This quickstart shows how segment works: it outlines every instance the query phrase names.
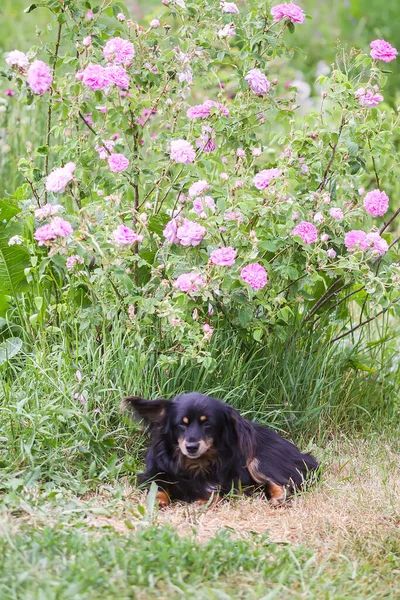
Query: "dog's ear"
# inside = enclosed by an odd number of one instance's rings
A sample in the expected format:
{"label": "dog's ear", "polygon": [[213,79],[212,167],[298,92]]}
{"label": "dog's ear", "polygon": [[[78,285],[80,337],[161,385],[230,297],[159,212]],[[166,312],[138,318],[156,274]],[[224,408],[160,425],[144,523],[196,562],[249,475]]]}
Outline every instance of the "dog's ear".
{"label": "dog's ear", "polygon": [[161,425],[166,417],[168,409],[172,402],[162,398],[154,400],[146,400],[140,397],[134,396],[124,398],[120,407],[124,410],[128,410],[133,414],[134,418],[145,421],[146,424],[151,425]]}
{"label": "dog's ear", "polygon": [[248,462],[254,459],[256,455],[256,438],[255,431],[251,423],[245,419],[235,410],[231,408],[231,413],[230,415],[237,438],[237,442],[240,450]]}

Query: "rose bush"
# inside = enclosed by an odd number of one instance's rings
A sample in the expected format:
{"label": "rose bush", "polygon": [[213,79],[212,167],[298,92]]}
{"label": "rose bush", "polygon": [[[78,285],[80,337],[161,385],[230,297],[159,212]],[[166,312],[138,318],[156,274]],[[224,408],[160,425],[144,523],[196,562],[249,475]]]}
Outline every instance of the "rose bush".
{"label": "rose bush", "polygon": [[[119,3],[97,5],[84,0],[43,0],[26,9],[48,8],[57,22],[57,38],[35,47],[26,55],[11,48],[5,65],[21,102],[46,107],[47,125],[44,142],[19,162],[26,182],[9,202],[2,225],[3,262],[12,267],[4,277],[18,276],[22,286],[4,287],[6,300],[23,292],[32,309],[31,332],[44,323],[69,322],[79,329],[96,324],[99,313],[112,325],[122,318],[138,341],[156,335],[169,337],[170,361],[186,354],[207,362],[207,344],[218,326],[238,330],[249,340],[259,342],[270,334],[285,338],[295,328],[319,327],[322,341],[329,343],[358,329],[348,325],[353,299],[360,307],[359,326],[388,310],[395,314],[399,292],[398,238],[393,231],[398,210],[392,165],[397,152],[391,139],[399,127],[398,116],[384,103],[385,63],[396,59],[397,51],[386,41],[374,40],[367,54],[357,50],[342,55],[331,74],[320,78],[321,94],[316,110],[302,117],[297,113],[296,90],[285,85],[285,72],[292,53],[289,33],[304,23],[305,12],[294,3],[276,4],[258,0],[239,4],[211,1],[163,0],[156,18],[146,27],[131,21]],[[24,243],[7,246],[17,234]]]}

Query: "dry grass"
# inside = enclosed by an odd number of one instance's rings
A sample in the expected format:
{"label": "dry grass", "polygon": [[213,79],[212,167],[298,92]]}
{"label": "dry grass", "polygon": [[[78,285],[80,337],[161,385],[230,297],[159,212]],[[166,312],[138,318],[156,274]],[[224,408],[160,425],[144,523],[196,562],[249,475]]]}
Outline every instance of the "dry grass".
{"label": "dry grass", "polygon": [[[400,457],[394,446],[383,441],[371,444],[363,440],[350,441],[343,438],[325,450],[324,471],[321,480],[313,490],[295,498],[285,507],[276,509],[269,506],[262,497],[244,498],[235,498],[208,509],[190,505],[176,504],[162,511],[155,511],[151,518],[152,523],[169,524],[176,528],[179,534],[195,536],[199,541],[206,541],[222,529],[229,528],[233,535],[247,538],[256,533],[268,532],[272,540],[299,545],[303,544],[315,550],[321,556],[344,554],[348,556],[366,554],[372,559],[391,543],[400,547]],[[126,533],[138,527],[146,526],[148,515],[143,518],[137,512],[137,504],[146,505],[146,497],[127,484],[124,489],[123,499],[116,499],[111,491],[102,489],[95,495],[72,499],[74,504],[58,508],[42,506],[40,510],[6,515],[7,527],[16,527],[24,521],[39,527],[44,523],[52,524],[82,515],[86,522],[96,528],[111,527],[120,533]]]}

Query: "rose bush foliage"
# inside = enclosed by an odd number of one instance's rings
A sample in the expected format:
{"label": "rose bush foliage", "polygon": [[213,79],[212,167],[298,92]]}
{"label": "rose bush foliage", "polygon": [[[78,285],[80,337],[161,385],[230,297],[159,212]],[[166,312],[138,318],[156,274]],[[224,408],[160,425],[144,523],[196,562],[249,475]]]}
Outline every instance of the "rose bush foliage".
{"label": "rose bush foliage", "polygon": [[1,224],[10,248],[18,245],[25,253],[24,273],[29,285],[23,294],[32,307],[31,328],[67,321],[80,331],[106,318],[111,328],[116,319],[122,319],[139,343],[157,334],[170,340],[171,358],[193,356],[207,362],[207,345],[216,326],[234,329],[259,343],[268,335],[289,336],[292,327],[319,326],[324,342],[345,331],[354,299],[368,316],[396,308],[400,272],[394,228],[397,203],[393,169],[398,116],[384,103],[385,63],[396,59],[396,51],[386,42],[375,40],[368,51],[342,52],[329,76],[320,77],[321,95],[310,113],[300,114],[295,91],[284,77],[291,58],[290,32],[304,22],[305,12],[294,3],[280,4],[256,0],[238,4],[206,0],[164,0],[148,26],[131,22],[123,5],[75,0],[42,0],[27,10],[51,9],[56,25],[56,40],[44,41],[25,55],[10,48],[6,73],[18,95],[14,98],[47,112],[47,130],[42,145],[21,158],[20,169],[27,181],[8,202],[16,209]]}

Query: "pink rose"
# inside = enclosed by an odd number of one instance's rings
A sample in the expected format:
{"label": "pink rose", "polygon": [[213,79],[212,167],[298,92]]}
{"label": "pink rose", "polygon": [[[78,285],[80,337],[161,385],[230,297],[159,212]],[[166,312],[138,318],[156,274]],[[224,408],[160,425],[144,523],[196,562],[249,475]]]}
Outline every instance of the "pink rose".
{"label": "pink rose", "polygon": [[93,91],[102,90],[106,88],[110,83],[109,77],[107,71],[103,66],[93,63],[89,63],[82,73],[81,72],[80,77],[84,85]]}
{"label": "pink rose", "polygon": [[370,214],[375,217],[383,216],[387,212],[389,205],[389,199],[385,192],[377,189],[369,192],[365,196],[363,202],[365,210]]}
{"label": "pink rose", "polygon": [[41,95],[48,91],[52,85],[53,77],[51,73],[50,67],[43,62],[39,60],[35,60],[31,65],[28,70],[27,75],[27,81],[32,91],[36,94]]}
{"label": "pink rose", "polygon": [[45,244],[46,242],[50,242],[54,240],[58,237],[67,237],[73,233],[73,230],[71,224],[60,217],[54,217],[50,222],[50,223],[42,226],[37,229],[34,235],[34,239],[38,241],[38,245],[41,246]]}
{"label": "pink rose", "polygon": [[193,202],[193,211],[197,214],[202,218],[206,218],[207,216],[206,210],[208,209],[211,213],[215,213],[215,203],[212,197],[209,196],[197,197]]}
{"label": "pink rose", "polygon": [[108,160],[108,164],[112,172],[117,173],[122,172],[128,169],[129,165],[129,161],[123,154],[119,153],[114,153],[109,156]]}
{"label": "pink rose", "polygon": [[370,89],[360,88],[355,92],[356,99],[357,98],[360,105],[366,107],[374,107],[384,100],[383,95],[375,93]]}
{"label": "pink rose", "polygon": [[194,222],[187,219],[184,219],[181,225],[177,228],[176,236],[182,246],[194,246],[199,245],[206,234],[206,229],[202,226]]}
{"label": "pink rose", "polygon": [[177,163],[188,164],[194,162],[196,156],[196,152],[191,144],[185,140],[181,139],[173,140],[170,145],[170,156],[173,161]]}
{"label": "pink rose", "polygon": [[316,227],[312,223],[304,221],[302,221],[292,230],[292,236],[297,235],[304,241],[306,245],[310,245],[316,241],[318,237],[318,232]]}
{"label": "pink rose", "polygon": [[357,248],[363,251],[368,248],[367,234],[361,230],[352,230],[346,234],[344,239],[344,243],[348,251],[351,252],[355,251]]}
{"label": "pink rose", "polygon": [[210,253],[210,262],[215,265],[227,267],[235,264],[235,260],[237,255],[237,251],[232,247],[228,246],[229,247],[223,247],[216,249]]}
{"label": "pink rose", "polygon": [[136,242],[143,242],[143,235],[139,235],[130,228],[124,225],[119,225],[116,230],[113,231],[113,235],[114,241],[117,245],[124,246],[130,245]]}
{"label": "pink rose", "polygon": [[375,60],[381,60],[385,62],[390,62],[396,59],[398,53],[397,49],[393,47],[385,40],[377,39],[370,43],[371,50],[370,55]]}
{"label": "pink rose", "polygon": [[302,9],[294,3],[290,2],[291,3],[286,3],[280,4],[276,6],[271,9],[271,13],[275,21],[279,21],[284,19],[288,19],[293,23],[302,23],[306,16]]}
{"label": "pink rose", "polygon": [[106,60],[114,64],[121,64],[127,66],[131,64],[133,59],[135,55],[135,50],[133,44],[128,40],[126,40],[120,37],[115,37],[108,40],[103,49],[103,54]]}
{"label": "pink rose", "polygon": [[67,258],[66,265],[67,270],[72,270],[78,263],[80,264],[84,264],[84,260],[81,256],[77,255],[72,255]]}
{"label": "pink rose", "polygon": [[282,172],[280,169],[273,168],[271,169],[263,170],[256,174],[253,180],[255,187],[260,190],[267,189],[269,186],[272,180],[277,178],[281,176]]}
{"label": "pink rose", "polygon": [[76,167],[75,163],[69,162],[64,167],[56,168],[47,176],[45,186],[47,191],[57,193],[65,192],[64,191],[69,182],[73,179],[73,175]]}
{"label": "pink rose", "polygon": [[334,208],[334,207],[329,210],[329,212],[330,216],[336,220],[340,220],[344,218],[344,216],[343,211],[339,208]]}
{"label": "pink rose", "polygon": [[8,65],[13,67],[17,67],[21,70],[26,69],[29,65],[29,60],[25,53],[18,50],[15,50],[8,53],[5,60]]}
{"label": "pink rose", "polygon": [[193,198],[199,196],[201,196],[204,192],[209,190],[210,186],[207,181],[203,180],[199,180],[191,185],[189,189],[189,197]]}
{"label": "pink rose", "polygon": [[118,88],[126,90],[129,89],[130,82],[129,77],[126,71],[123,66],[117,65],[112,65],[105,69],[107,78],[108,76],[109,83],[116,85]]}
{"label": "pink rose", "polygon": [[195,273],[187,273],[179,276],[175,281],[173,285],[175,288],[180,290],[189,294],[193,294],[198,292],[200,287],[204,287],[205,283],[200,275]]}
{"label": "pink rose", "polygon": [[368,246],[371,250],[372,254],[380,256],[384,254],[388,251],[388,245],[385,239],[381,237],[379,233],[375,232],[371,232],[366,235],[366,239]]}
{"label": "pink rose", "polygon": [[164,229],[163,234],[168,243],[172,244],[176,244],[180,241],[178,237],[177,238],[178,222],[178,218],[172,218],[168,223]]}
{"label": "pink rose", "polygon": [[268,280],[267,273],[264,267],[258,263],[251,263],[246,266],[242,269],[240,274],[242,279],[247,283],[248,283],[253,290],[260,290],[266,285]]}
{"label": "pink rose", "polygon": [[268,93],[270,88],[270,83],[265,75],[258,68],[254,68],[249,71],[245,77],[245,79],[248,83],[249,87],[254,94],[260,96],[264,95]]}

